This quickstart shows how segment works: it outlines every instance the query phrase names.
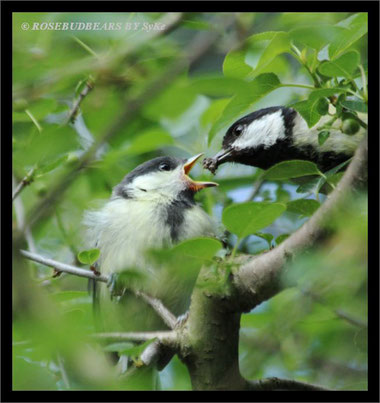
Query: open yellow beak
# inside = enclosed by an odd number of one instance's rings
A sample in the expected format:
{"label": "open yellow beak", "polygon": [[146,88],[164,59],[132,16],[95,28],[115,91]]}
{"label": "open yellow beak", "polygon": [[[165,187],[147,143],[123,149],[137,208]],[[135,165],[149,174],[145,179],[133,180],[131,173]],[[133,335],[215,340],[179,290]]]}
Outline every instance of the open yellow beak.
{"label": "open yellow beak", "polygon": [[195,164],[203,154],[204,153],[200,153],[200,154],[194,156],[188,159],[185,163],[183,167],[186,180],[188,183],[189,188],[195,192],[205,188],[210,187],[218,186],[218,184],[214,182],[209,182],[195,181],[191,179],[188,175],[191,170]]}

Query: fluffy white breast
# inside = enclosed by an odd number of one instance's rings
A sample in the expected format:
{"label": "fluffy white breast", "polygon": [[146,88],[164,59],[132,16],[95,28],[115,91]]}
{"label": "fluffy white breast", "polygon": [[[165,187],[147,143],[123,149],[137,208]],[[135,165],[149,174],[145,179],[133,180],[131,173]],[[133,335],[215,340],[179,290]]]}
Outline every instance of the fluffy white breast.
{"label": "fluffy white breast", "polygon": [[[148,249],[159,248],[172,245],[170,228],[165,221],[166,215],[161,212],[168,206],[159,202],[117,198],[109,201],[100,211],[90,211],[85,214],[84,224],[88,227],[88,237],[92,243],[92,247],[100,248],[100,271],[107,274],[130,268],[149,270],[148,264],[145,257],[145,253]],[[216,225],[211,217],[206,214],[200,206],[196,205],[184,210],[184,217],[179,235],[179,241],[200,236],[217,236],[217,230]]]}
{"label": "fluffy white breast", "polygon": [[268,148],[274,144],[275,144],[278,139],[285,138],[285,128],[281,109],[280,111],[265,115],[259,119],[255,120],[249,125],[245,129],[241,136],[232,144],[232,148],[239,149],[254,148],[258,146],[264,146],[264,148]]}

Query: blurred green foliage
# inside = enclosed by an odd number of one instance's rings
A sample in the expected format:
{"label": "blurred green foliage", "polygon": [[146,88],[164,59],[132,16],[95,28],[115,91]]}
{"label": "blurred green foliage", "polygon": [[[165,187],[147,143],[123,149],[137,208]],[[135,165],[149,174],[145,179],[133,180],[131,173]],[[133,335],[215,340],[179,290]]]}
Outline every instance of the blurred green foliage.
{"label": "blurred green foliage", "polygon": [[[13,13],[13,173],[18,183],[27,176],[29,183],[18,197],[27,213],[80,161],[82,154],[133,106],[133,102],[191,49],[212,33],[220,36],[202,57],[178,72],[159,93],[144,99],[144,103],[99,150],[89,166],[78,175],[47,217],[32,232],[37,251],[60,261],[78,264],[77,253],[84,250],[81,222],[83,211],[94,206],[96,200],[108,198],[113,187],[135,166],[158,155],[190,156],[202,152],[210,155],[219,149],[222,137],[229,124],[247,112],[268,106],[290,104],[300,112],[310,126],[318,122],[330,102],[335,102],[338,117],[343,118],[344,107],[350,110],[349,119],[358,120],[357,112],[367,112],[367,15],[343,13],[238,13],[227,28],[222,25],[228,15],[207,13]],[[299,257],[289,268],[287,282],[297,278],[299,286],[283,292],[242,317],[240,353],[241,374],[249,378],[276,376],[308,381],[339,389],[367,389],[367,275],[366,268],[367,200],[361,195],[348,201],[329,224],[333,236],[325,243]],[[14,267],[13,389],[191,389],[190,380],[185,367],[176,356],[159,376],[149,373],[128,380],[116,377],[113,362],[102,351],[125,351],[133,349],[129,344],[101,346],[89,337],[96,329],[85,279],[63,274],[53,279],[49,268],[16,259]],[[263,176],[259,169],[235,165],[219,168],[215,179],[221,186],[200,193],[197,198],[209,214],[222,221],[231,233],[228,240],[235,253],[244,252],[256,254],[278,245],[321,205],[319,191],[326,182],[334,185],[339,178],[338,168],[323,174],[310,162],[286,162],[269,170],[254,202],[247,203],[253,183]],[[180,314],[186,309],[200,262],[209,262],[222,245],[215,240],[197,239],[154,254],[154,260],[167,265],[161,283],[167,287],[163,301]],[[138,30],[33,30],[34,23],[79,22],[141,24]],[[165,30],[143,30],[143,23],[166,23]],[[306,183],[296,186],[288,179],[313,174]],[[210,173],[194,168],[193,175],[205,180],[210,179]],[[92,264],[96,257],[82,252],[81,263]],[[329,135],[325,126],[318,137],[321,145]],[[19,225],[20,216],[13,212],[14,228]],[[70,118],[73,106],[78,102],[78,108]],[[29,24],[29,31],[22,28],[23,22]],[[24,282],[31,284],[27,293]]]}

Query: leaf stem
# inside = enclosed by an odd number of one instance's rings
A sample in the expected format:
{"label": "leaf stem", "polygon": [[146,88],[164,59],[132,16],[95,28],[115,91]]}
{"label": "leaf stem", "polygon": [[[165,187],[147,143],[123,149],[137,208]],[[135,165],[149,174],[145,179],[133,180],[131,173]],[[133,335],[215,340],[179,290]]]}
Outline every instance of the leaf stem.
{"label": "leaf stem", "polygon": [[285,83],[287,84],[280,84],[280,87],[292,87],[303,88],[308,89],[315,90],[315,87],[314,86],[299,84],[289,84]]}
{"label": "leaf stem", "polygon": [[25,109],[25,112],[29,117],[35,125],[40,133],[42,132],[42,128],[38,121],[37,120],[33,115],[28,109]]}

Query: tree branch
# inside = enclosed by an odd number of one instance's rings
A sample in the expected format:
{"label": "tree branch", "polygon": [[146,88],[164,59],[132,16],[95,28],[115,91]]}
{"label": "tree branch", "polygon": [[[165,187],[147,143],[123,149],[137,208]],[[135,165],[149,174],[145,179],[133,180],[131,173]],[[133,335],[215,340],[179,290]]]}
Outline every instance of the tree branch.
{"label": "tree branch", "polygon": [[36,168],[35,167],[30,170],[20,182],[16,187],[15,184],[15,179],[14,182],[14,188],[12,196],[12,202],[14,201],[24,188],[30,184],[33,180],[33,176],[35,172]]}
{"label": "tree branch", "polygon": [[154,309],[154,310],[161,318],[164,322],[169,328],[174,329],[177,323],[177,318],[164,306],[160,300],[140,291],[134,291],[135,295],[143,300]]}
{"label": "tree branch", "polygon": [[[95,274],[93,271],[76,267],[75,266],[59,262],[34,253],[29,252],[24,250],[20,250],[20,254],[30,260],[47,266],[57,270],[63,272],[107,283],[110,281],[110,276],[102,274]],[[150,305],[167,326],[173,329],[177,323],[177,318],[164,306],[160,300],[149,295],[139,290],[131,290],[135,295],[143,300],[149,305]]]}
{"label": "tree branch", "polygon": [[284,379],[274,377],[272,378],[268,378],[255,381],[247,381],[247,389],[254,391],[283,391],[287,390],[302,391],[326,391],[330,390],[319,386],[306,383],[292,380]]}
{"label": "tree branch", "polygon": [[[362,328],[368,328],[368,324],[358,318],[352,316],[346,312],[341,309],[331,309],[334,314],[338,317],[342,319],[355,326]],[[321,296],[317,295],[311,291],[309,290],[301,290],[301,291],[304,295],[309,297],[318,303],[325,306],[327,305]]]}
{"label": "tree branch", "polygon": [[325,221],[329,217],[331,213],[337,209],[348,193],[365,180],[367,172],[367,138],[365,138],[360,145],[356,152],[354,157],[342,178],[334,190],[323,204],[309,220],[299,229],[277,247],[268,252],[252,258],[246,256],[240,257],[241,265],[236,271],[233,276],[233,282],[236,289],[236,301],[239,305],[237,309],[244,312],[252,309],[262,302],[272,297],[282,290],[284,286],[281,282],[281,276],[283,272],[283,268],[288,259],[309,246],[321,235]]}
{"label": "tree branch", "polygon": [[110,340],[127,341],[144,342],[156,338],[163,344],[172,347],[176,347],[178,342],[177,337],[177,331],[153,331],[151,332],[111,332],[97,333],[93,334],[93,337],[100,340]]}
{"label": "tree branch", "polygon": [[55,269],[60,271],[95,280],[107,283],[109,280],[109,276],[103,274],[97,275],[92,271],[75,267],[71,265],[63,263],[44,257],[40,255],[23,250],[20,250],[21,255],[22,255],[28,259],[33,261]]}
{"label": "tree branch", "polygon": [[80,93],[78,97],[74,102],[70,111],[67,118],[66,123],[74,123],[76,117],[79,110],[79,108],[83,100],[93,88],[94,84],[91,80],[87,80],[84,88]]}

